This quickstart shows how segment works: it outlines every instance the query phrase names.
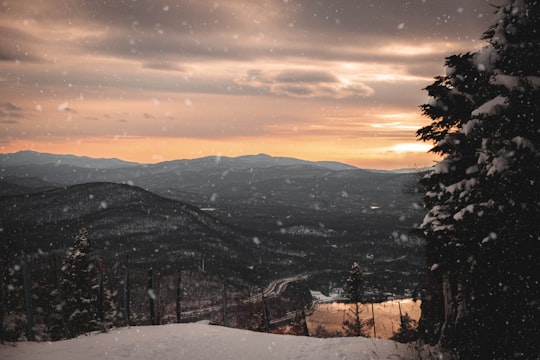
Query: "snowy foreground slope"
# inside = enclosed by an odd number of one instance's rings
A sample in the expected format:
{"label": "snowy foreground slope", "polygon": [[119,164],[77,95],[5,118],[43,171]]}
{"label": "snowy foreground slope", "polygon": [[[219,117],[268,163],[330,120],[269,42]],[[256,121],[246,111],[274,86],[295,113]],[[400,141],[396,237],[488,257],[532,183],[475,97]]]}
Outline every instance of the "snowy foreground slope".
{"label": "snowy foreground slope", "polygon": [[367,359],[416,359],[420,356],[413,347],[388,340],[361,338],[335,338],[325,339],[260,333],[196,323],[124,328],[113,330],[106,334],[98,334],[80,337],[75,339],[50,343],[20,343],[0,346],[0,358],[5,360],[18,359],[33,359],[48,360],[71,359],[81,360],[92,359],[129,359],[133,360],[144,359],[186,359],[190,360],[251,359],[261,360],[266,359],[352,359],[356,360]]}

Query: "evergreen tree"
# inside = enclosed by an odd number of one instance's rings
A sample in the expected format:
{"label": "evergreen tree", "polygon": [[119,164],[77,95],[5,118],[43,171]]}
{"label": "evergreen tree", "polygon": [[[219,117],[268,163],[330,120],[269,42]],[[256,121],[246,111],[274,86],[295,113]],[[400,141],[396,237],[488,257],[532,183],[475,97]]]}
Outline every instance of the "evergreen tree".
{"label": "evergreen tree", "polygon": [[360,312],[361,312],[360,304],[364,289],[363,273],[360,265],[356,262],[354,262],[349,272],[345,288],[345,295],[352,305],[350,311],[346,314],[347,318],[343,323],[343,329],[346,336],[364,336],[364,330],[366,323],[362,321]]}
{"label": "evergreen tree", "polygon": [[446,60],[447,75],[436,78],[435,82],[426,88],[432,100],[423,106],[423,113],[432,120],[431,124],[419,130],[417,134],[421,140],[434,142],[432,151],[444,157],[421,183],[427,190],[424,202],[428,212],[421,227],[427,243],[426,252],[429,270],[427,296],[422,305],[422,317],[419,325],[429,342],[441,342],[443,346],[456,349],[463,358],[540,358],[540,350],[536,337],[539,332],[540,293],[538,281],[540,248],[540,81],[540,67],[536,58],[540,52],[540,2],[531,0],[512,0],[505,6],[498,7],[496,23],[483,34],[489,44],[479,52],[449,56]]}
{"label": "evergreen tree", "polygon": [[105,265],[102,259],[97,260],[97,277],[98,283],[97,292],[97,313],[96,319],[100,322],[99,326],[102,331],[107,331],[107,328],[110,328],[114,326],[125,324],[124,322],[121,322],[122,313],[118,311],[119,306],[118,291],[111,291],[110,278],[107,273]]}
{"label": "evergreen tree", "polygon": [[58,303],[57,294],[58,289],[55,269],[51,263],[52,256],[35,254],[31,260],[30,271],[30,277],[32,284],[32,302],[34,314],[34,325],[35,339],[38,341],[44,341],[59,340],[62,338],[61,333],[62,328],[61,315],[57,308]]}
{"label": "evergreen tree", "polygon": [[22,268],[22,259],[18,258],[2,275],[3,286],[2,295],[3,308],[2,325],[2,341],[17,341],[28,340],[26,336],[27,320],[24,298],[24,290]]}
{"label": "evergreen tree", "polygon": [[393,335],[391,339],[403,343],[411,342],[417,339],[415,326],[415,322],[408,313],[403,314],[405,315],[400,316],[400,326],[397,332]]}
{"label": "evergreen tree", "polygon": [[47,297],[49,301],[49,314],[50,318],[48,326],[50,339],[54,341],[70,337],[69,331],[67,327],[66,314],[64,305],[65,305],[62,288],[62,273],[61,268],[63,264],[63,260],[64,254],[60,251],[56,251],[50,254],[48,276],[48,286],[53,288],[49,292]]}
{"label": "evergreen tree", "polygon": [[97,278],[97,270],[94,262],[90,254],[90,250],[91,246],[87,231],[85,227],[81,227],[78,232],[73,245],[67,251],[62,268],[62,289],[64,300],[64,309],[67,319],[68,326],[71,336],[75,336],[98,329],[97,314],[97,299],[98,295]]}

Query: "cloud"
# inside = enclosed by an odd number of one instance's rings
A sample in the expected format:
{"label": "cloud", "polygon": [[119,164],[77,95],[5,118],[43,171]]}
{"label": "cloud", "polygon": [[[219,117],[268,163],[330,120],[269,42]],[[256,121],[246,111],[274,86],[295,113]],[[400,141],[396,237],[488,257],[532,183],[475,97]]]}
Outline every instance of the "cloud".
{"label": "cloud", "polygon": [[[436,37],[442,33],[455,37],[464,37],[470,35],[472,31],[480,32],[486,29],[486,19],[494,12],[489,0],[458,0],[450,2],[436,1],[415,1],[397,2],[393,0],[383,0],[375,2],[352,0],[326,1],[298,0],[285,1],[281,0],[270,0],[263,2],[250,2],[234,0],[223,2],[191,1],[185,0],[172,3],[168,0],[110,1],[105,2],[70,0],[50,0],[46,2],[31,0],[20,4],[9,4],[11,16],[20,16],[24,19],[35,18],[46,25],[70,22],[74,26],[91,23],[94,28],[108,28],[113,31],[119,28],[128,29],[136,33],[146,33],[160,30],[166,34],[182,32],[193,35],[225,33],[252,34],[278,29],[288,32],[299,32],[307,39],[311,36],[315,37],[323,33],[334,39],[353,37],[361,33],[376,32],[385,35],[395,36],[407,31],[409,35],[420,37]],[[399,24],[404,24],[403,30],[398,29]]]}
{"label": "cloud", "polygon": [[294,22],[294,28],[306,30],[307,34],[314,33],[319,29],[324,29],[329,38],[340,39],[350,39],[359,34],[368,33],[376,33],[386,37],[414,37],[420,40],[432,39],[439,37],[443,34],[449,38],[464,39],[472,34],[477,34],[477,39],[489,24],[489,18],[493,15],[494,8],[490,6],[491,0],[458,0],[450,2],[438,1],[398,1],[386,0],[374,2],[353,0],[325,1],[298,0],[291,3],[290,9],[295,9],[291,12]]}
{"label": "cloud", "polygon": [[429,144],[416,142],[417,143],[399,143],[392,146],[386,149],[387,152],[395,152],[397,153],[412,152],[427,153],[433,146]]}
{"label": "cloud", "polygon": [[[145,0],[91,1],[69,0],[28,0],[0,4],[0,31],[3,36],[0,46],[0,97],[7,102],[0,104],[0,119],[13,123],[18,117],[27,116],[25,123],[13,127],[9,136],[16,138],[42,136],[46,144],[48,134],[73,138],[77,136],[147,136],[149,140],[166,136],[214,141],[226,138],[251,137],[259,145],[272,136],[306,136],[326,143],[330,137],[350,140],[351,144],[375,141],[379,135],[405,144],[415,137],[413,129],[391,126],[392,122],[416,124],[421,116],[417,106],[425,101],[422,89],[443,71],[444,56],[461,51],[473,51],[481,45],[477,40],[489,24],[493,9],[486,0],[454,1],[337,0],[333,1],[294,0],[243,1]],[[379,118],[379,112],[401,113],[418,111],[418,117],[396,120]],[[37,103],[41,113],[22,110],[36,108]],[[75,111],[72,105],[84,116],[71,116]],[[386,126],[372,128],[373,123]]]}
{"label": "cloud", "polygon": [[152,61],[150,62],[144,62],[142,66],[142,67],[147,69],[162,70],[167,71],[184,72],[185,68],[173,62],[165,61]]}
{"label": "cloud", "polygon": [[[11,102],[7,101],[0,104],[0,123],[7,125],[15,125],[20,124],[19,119],[24,119],[25,117],[23,108],[19,107]],[[6,131],[7,133],[7,128]]]}
{"label": "cloud", "polygon": [[[218,59],[240,60],[261,59],[270,57],[354,61],[383,61],[399,56],[398,52],[378,54],[377,48],[388,44],[388,38],[402,42],[413,38],[415,44],[435,43],[444,34],[446,42],[468,41],[472,33],[477,40],[486,28],[490,9],[485,0],[460,1],[448,3],[431,1],[399,2],[387,0],[371,4],[356,0],[325,2],[298,0],[287,2],[276,0],[263,3],[234,1],[218,3],[182,1],[172,5],[169,1],[159,0],[88,2],[55,0],[45,3],[30,3],[27,7],[19,6],[12,10],[13,14],[25,18],[35,17],[32,5],[43,15],[33,29],[41,24],[46,25],[42,32],[12,29],[11,43],[19,43],[26,37],[25,44],[54,43],[53,36],[62,35],[56,45],[59,49],[107,55],[127,59],[141,59],[155,65],[157,60],[167,62]],[[54,26],[58,31],[47,31],[48,25]],[[397,25],[405,23],[405,30],[398,30]],[[32,55],[36,51],[24,52]]]}
{"label": "cloud", "polygon": [[330,73],[324,71],[316,70],[287,70],[279,73],[274,76],[272,80],[281,83],[331,83],[339,81],[336,76]]}
{"label": "cloud", "polygon": [[2,35],[2,40],[0,43],[0,61],[17,62],[23,61],[26,62],[42,62],[43,60],[41,56],[36,55],[37,51],[36,46],[42,39],[22,30],[7,26],[0,26],[0,32]]}
{"label": "cloud", "polygon": [[[7,119],[5,120],[1,120],[0,123],[4,124],[8,124],[12,125],[14,124],[18,124],[18,121],[11,119]],[[0,117],[2,116],[0,113]]]}
{"label": "cloud", "polygon": [[0,109],[3,109],[9,112],[15,112],[22,111],[22,108],[19,107],[10,102],[5,102],[0,104]]}
{"label": "cloud", "polygon": [[76,113],[76,111],[70,107],[68,102],[66,102],[59,104],[57,107],[58,111],[65,112]]}
{"label": "cloud", "polygon": [[14,119],[20,119],[24,118],[24,114],[22,108],[10,102],[4,102],[0,104],[0,118],[1,118],[0,122],[4,124],[16,124],[20,123]]}
{"label": "cloud", "polygon": [[372,88],[357,80],[353,80],[341,79],[336,75],[330,72],[320,70],[298,69],[281,71],[277,70],[261,71],[263,70],[248,70],[243,77],[236,79],[237,84],[250,88],[255,92],[263,93],[281,96],[286,96],[304,98],[325,98],[338,99],[350,97],[365,97],[370,96],[375,92]]}

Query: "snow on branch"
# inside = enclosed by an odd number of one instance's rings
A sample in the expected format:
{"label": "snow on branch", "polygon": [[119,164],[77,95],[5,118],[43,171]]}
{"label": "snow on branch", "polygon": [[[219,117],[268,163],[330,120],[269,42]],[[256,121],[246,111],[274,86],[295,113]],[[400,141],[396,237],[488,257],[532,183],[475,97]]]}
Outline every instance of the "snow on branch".
{"label": "snow on branch", "polygon": [[513,90],[523,85],[523,81],[530,83],[532,86],[537,88],[540,87],[540,77],[536,76],[521,77],[501,74],[494,74],[490,79],[490,84],[494,85],[503,86],[510,90]]}
{"label": "snow on branch", "polygon": [[481,115],[491,116],[497,114],[500,108],[506,105],[508,99],[504,96],[499,95],[493,99],[485,103],[471,113],[472,117],[477,117]]}
{"label": "snow on branch", "polygon": [[528,139],[521,136],[517,136],[513,138],[512,137],[511,141],[516,144],[517,148],[520,149],[528,149],[532,152],[536,152],[536,149],[532,141]]}

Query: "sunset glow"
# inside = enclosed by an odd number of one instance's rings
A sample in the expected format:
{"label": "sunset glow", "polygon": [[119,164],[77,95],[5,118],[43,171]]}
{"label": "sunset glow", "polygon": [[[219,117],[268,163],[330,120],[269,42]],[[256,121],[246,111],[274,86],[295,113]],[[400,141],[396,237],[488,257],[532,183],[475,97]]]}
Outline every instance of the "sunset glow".
{"label": "sunset glow", "polygon": [[431,145],[416,143],[415,131],[426,123],[417,107],[428,100],[422,89],[443,72],[444,57],[453,53],[478,49],[483,45],[478,40],[492,17],[493,10],[486,0],[447,2],[400,2],[277,0],[264,2],[234,1],[221,2],[207,1],[114,1],[105,3],[55,0],[4,2],[0,7],[0,30],[3,34],[0,49],[0,152],[7,153],[23,150],[118,158],[146,163],[219,154],[230,156],[261,153],[315,160],[336,160],[363,167],[384,169],[431,165],[437,157],[425,153]]}

